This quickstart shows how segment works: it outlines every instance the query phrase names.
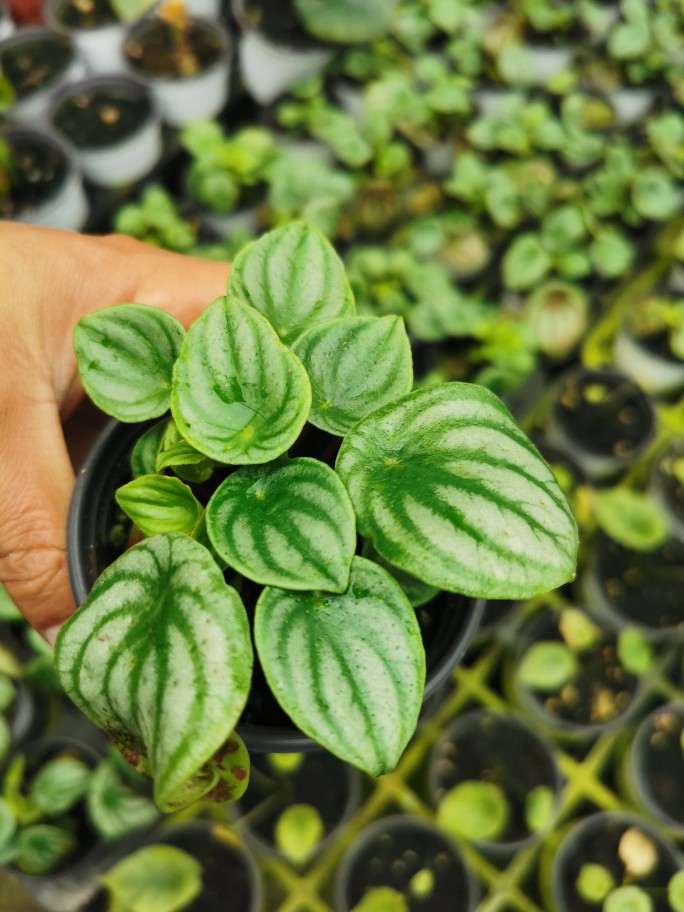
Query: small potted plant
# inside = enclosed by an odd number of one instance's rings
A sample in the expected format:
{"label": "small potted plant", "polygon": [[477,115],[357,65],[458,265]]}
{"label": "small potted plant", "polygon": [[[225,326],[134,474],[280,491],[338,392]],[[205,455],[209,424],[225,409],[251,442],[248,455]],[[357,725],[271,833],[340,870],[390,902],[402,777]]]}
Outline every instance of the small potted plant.
{"label": "small potted plant", "polygon": [[86,72],[85,64],[77,49],[68,37],[41,27],[26,27],[0,42],[0,73],[13,89],[14,99],[9,111],[10,119],[27,123],[32,122],[46,114],[51,98],[55,91],[64,85],[82,78]]}
{"label": "small potted plant", "polygon": [[[495,857],[507,857],[527,845],[550,827],[554,820],[559,804],[561,781],[551,749],[534,731],[511,716],[495,714],[487,710],[474,710],[455,720],[443,733],[433,752],[430,764],[429,781],[432,798],[437,807],[437,825],[454,836],[474,841],[482,851]],[[504,742],[507,746],[505,757],[499,749]]]}
{"label": "small potted plant", "polygon": [[[447,912],[454,909],[454,898],[458,899],[458,908],[464,912],[473,912],[478,900],[477,886],[457,847],[449,837],[429,823],[410,816],[394,816],[379,820],[363,832],[342,860],[336,880],[336,912],[379,912],[384,908],[400,910],[428,908],[433,912]],[[378,901],[384,897],[385,905]],[[387,899],[395,903],[388,906]]]}
{"label": "small potted plant", "polygon": [[645,295],[634,301],[626,308],[621,326],[615,338],[614,353],[615,363],[620,369],[634,377],[645,390],[654,395],[666,395],[680,391],[684,386],[684,298],[654,292]]}
{"label": "small potted plant", "polygon": [[116,231],[139,239],[154,246],[178,252],[189,253],[198,242],[198,228],[197,223],[183,217],[176,202],[166,189],[156,184],[151,184],[145,188],[139,200],[123,204],[114,215],[114,227]]}
{"label": "small potted plant", "polygon": [[235,809],[238,828],[243,828],[259,847],[278,853],[296,867],[304,867],[321,851],[333,842],[343,826],[357,810],[361,795],[361,777],[357,770],[326,752],[270,754],[255,759],[250,769],[250,785]]}
{"label": "small potted plant", "polygon": [[674,702],[657,708],[644,719],[635,733],[625,758],[624,771],[628,791],[638,804],[645,812],[659,821],[678,839],[684,832],[684,798],[681,787],[682,765],[682,745],[684,737],[684,703]]}
{"label": "small potted plant", "polygon": [[226,135],[218,123],[211,121],[197,121],[186,126],[181,133],[181,143],[191,156],[191,163],[187,173],[187,189],[192,200],[200,207],[201,219],[221,238],[227,237],[241,229],[254,234],[257,228],[256,209],[266,198],[269,169],[278,154],[273,136],[268,130],[258,127],[248,127]]}
{"label": "small potted plant", "polygon": [[540,350],[545,355],[554,360],[563,360],[575,351],[588,325],[589,307],[587,297],[581,287],[561,280],[550,280],[541,284],[530,293],[525,304],[527,318],[535,332]]}
{"label": "small potted plant", "polygon": [[143,87],[124,76],[92,76],[58,92],[52,102],[49,116],[53,127],[75,146],[84,176],[96,186],[114,188],[130,185],[150,172],[157,164],[162,154],[161,123],[151,98]]}
{"label": "small potted plant", "polygon": [[89,207],[75,153],[68,144],[46,129],[17,126],[5,128],[0,137],[0,218],[73,230],[83,229],[88,217]]}
{"label": "small potted plant", "polygon": [[[109,430],[102,446],[119,465],[100,490],[108,517],[122,510],[147,537],[109,564],[122,547],[120,534],[99,551],[91,520],[80,505],[72,514],[72,570],[78,602],[92,588],[80,610],[61,628],[54,663],[66,693],[136,761],[154,775],[156,802],[167,810],[209,793],[227,798],[234,792],[219,782],[234,770],[225,749],[249,699],[253,661],[248,604],[261,668],[273,703],[305,734],[344,760],[377,776],[395,766],[414,729],[425,691],[426,660],[417,616],[401,585],[377,563],[357,555],[357,528],[389,564],[444,592],[440,612],[447,620],[465,596],[524,597],[561,584],[574,574],[577,537],[575,522],[550,470],[495,395],[475,385],[450,383],[413,391],[409,343],[401,319],[358,317],[343,265],[322,235],[300,222],[272,232],[243,250],[232,266],[227,297],[212,303],[187,334],[168,314],[142,305],[118,306],[82,319],[74,334],[82,381],[93,400],[128,423]],[[132,446],[149,429],[134,455],[140,476],[128,482]],[[165,416],[171,403],[171,417],[153,431],[146,422]],[[408,499],[396,518],[398,483]],[[181,660],[189,673],[179,678],[170,670]],[[145,353],[129,340],[145,338]],[[463,463],[458,475],[450,472],[455,459]]]}
{"label": "small potted plant", "polygon": [[224,106],[228,97],[232,47],[230,36],[220,23],[202,19],[189,14],[182,0],[168,0],[156,10],[129,26],[124,39],[123,52],[125,63],[130,74],[147,86],[156,100],[163,120],[171,126],[180,127],[191,121],[216,116]]}
{"label": "small potted plant", "polygon": [[635,627],[625,627],[617,636],[579,608],[568,606],[557,613],[545,607],[527,621],[518,632],[511,656],[511,664],[506,673],[506,683],[512,699],[534,721],[566,740],[585,740],[622,724],[637,710],[642,693],[642,678],[652,669],[655,659],[654,651]]}
{"label": "small potted plant", "polygon": [[555,400],[551,408],[546,433],[549,442],[562,452],[567,452],[589,478],[602,480],[615,475],[632,463],[646,450],[653,438],[656,421],[655,411],[649,398],[631,379],[619,372],[608,370],[590,370],[579,367],[566,372],[558,382]]}
{"label": "small potted plant", "polygon": [[671,906],[668,899],[668,890],[673,879],[682,869],[683,860],[676,847],[638,817],[624,812],[605,812],[594,814],[569,828],[558,845],[549,846],[541,865],[542,889],[550,908],[563,912],[588,912],[593,909],[603,909],[607,912],[625,912],[630,909],[658,912],[676,912],[678,906]]}

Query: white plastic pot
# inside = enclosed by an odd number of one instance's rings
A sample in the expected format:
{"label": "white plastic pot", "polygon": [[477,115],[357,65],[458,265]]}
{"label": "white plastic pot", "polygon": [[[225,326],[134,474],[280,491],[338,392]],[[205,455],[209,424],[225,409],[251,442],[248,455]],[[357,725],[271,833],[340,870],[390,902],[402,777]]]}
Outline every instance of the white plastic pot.
{"label": "white plastic pot", "polygon": [[15,30],[15,26],[10,14],[8,6],[1,0],[0,1],[0,41],[1,41],[13,34]]}
{"label": "white plastic pot", "polygon": [[326,48],[310,50],[292,49],[274,44],[256,30],[248,29],[241,34],[239,48],[239,62],[241,78],[248,93],[260,104],[269,104],[274,101],[293,84],[300,80],[320,72],[331,59],[333,52]]}
{"label": "white plastic pot", "polygon": [[61,0],[49,0],[44,9],[44,20],[54,30],[68,35],[76,45],[87,65],[89,71],[93,73],[115,73],[124,71],[124,67],[121,49],[124,31],[124,25],[120,22],[110,23],[91,29],[80,29],[67,26],[59,18],[57,13]]}
{"label": "white plastic pot", "polygon": [[[224,50],[221,56],[211,67],[195,76],[181,79],[163,79],[134,68],[125,60],[127,72],[134,79],[147,87],[152,94],[164,122],[174,127],[181,127],[192,121],[214,117],[221,111],[227,101],[230,85],[230,72],[232,53],[232,43],[227,31],[220,24],[196,17],[192,17],[194,21],[220,33]],[[138,24],[136,22],[127,33],[126,41]]]}
{"label": "white plastic pot", "polygon": [[23,136],[35,136],[47,141],[61,152],[67,164],[67,174],[61,186],[56,190],[55,194],[27,212],[19,214],[14,220],[24,223],[78,231],[85,226],[89,213],[89,205],[84,191],[81,173],[75,152],[70,144],[46,129],[18,126],[8,128],[4,135],[11,142],[12,138],[19,138]]}
{"label": "white plastic pot", "polygon": [[574,47],[545,47],[527,46],[526,50],[530,58],[534,85],[545,85],[559,73],[569,69],[573,61],[575,54]]}
{"label": "white plastic pot", "polygon": [[501,89],[495,88],[489,89],[486,88],[474,90],[473,97],[474,103],[478,114],[483,117],[488,117],[493,116],[516,95],[520,95],[520,93],[510,89]]}
{"label": "white plastic pot", "polygon": [[610,94],[609,99],[616,113],[617,121],[620,126],[630,126],[640,122],[650,110],[654,100],[654,92],[648,88],[634,88],[628,87],[618,89]]}
{"label": "white plastic pot", "polygon": [[630,333],[620,328],[616,336],[613,355],[615,364],[619,369],[633,377],[642,388],[653,395],[666,395],[684,388],[684,362],[679,362],[661,357],[643,345]]}
{"label": "white plastic pot", "polygon": [[93,149],[76,147],[76,153],[84,176],[95,185],[108,188],[124,187],[142,178],[152,170],[161,157],[163,149],[160,117],[153,101],[143,87],[127,77],[114,75],[110,76],[94,76],[62,91],[54,98],[49,115],[53,120],[56,112],[63,102],[74,94],[104,87],[116,87],[127,94],[145,97],[150,106],[149,116],[145,122],[134,134],[112,146]]}
{"label": "white plastic pot", "polygon": [[70,63],[54,82],[29,95],[24,99],[17,100],[7,113],[11,122],[32,123],[45,117],[52,98],[59,89],[86,76],[86,64],[78,49],[68,36],[58,34],[47,28],[39,27],[27,27],[18,30],[11,36],[0,43],[0,56],[5,49],[35,41],[42,38],[51,41],[67,42],[72,50],[73,56]]}
{"label": "white plastic pot", "polygon": [[253,208],[240,210],[224,215],[213,212],[203,207],[200,212],[200,222],[209,229],[220,239],[228,239],[242,231],[252,235],[256,235],[258,228],[257,210]]}
{"label": "white plastic pot", "polygon": [[221,15],[222,7],[221,0],[186,0],[185,6],[191,16],[213,20],[218,20]]}

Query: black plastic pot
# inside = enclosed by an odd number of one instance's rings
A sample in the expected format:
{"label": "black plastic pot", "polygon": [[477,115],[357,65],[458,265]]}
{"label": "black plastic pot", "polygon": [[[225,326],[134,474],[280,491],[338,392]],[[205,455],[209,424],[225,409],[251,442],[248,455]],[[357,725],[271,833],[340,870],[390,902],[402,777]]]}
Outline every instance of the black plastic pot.
{"label": "black plastic pot", "polygon": [[[219,826],[204,820],[199,820],[160,831],[157,838],[147,840],[146,845],[165,844],[174,846],[193,856],[202,865],[202,891],[196,899],[184,908],[185,912],[258,912],[262,907],[262,883],[258,869],[251,855]],[[104,890],[100,890],[80,912],[108,912],[110,906],[108,897]]]}
{"label": "black plastic pot", "polygon": [[628,377],[615,371],[603,370],[589,370],[579,367],[566,372],[558,382],[557,396],[550,413],[547,431],[548,442],[575,461],[587,476],[594,481],[611,478],[635,461],[651,443],[656,430],[656,415],[649,397]]}
{"label": "black plastic pot", "polygon": [[[382,819],[366,829],[344,858],[339,869],[336,885],[336,909],[340,912],[350,912],[370,889],[384,886],[393,888],[405,896],[410,912],[470,912],[475,908],[478,898],[477,886],[457,847],[447,836],[430,824],[412,817],[400,815]],[[422,897],[411,895],[409,885],[412,878],[421,870],[430,870],[434,879],[431,894]]]}
{"label": "black plastic pot", "polygon": [[436,807],[448,791],[465,781],[482,781],[498,785],[506,797],[510,810],[509,820],[503,832],[496,840],[478,841],[479,848],[492,857],[505,857],[519,851],[539,837],[542,833],[530,832],[525,820],[525,801],[530,792],[540,786],[549,787],[554,793],[556,811],[560,800],[561,779],[551,746],[533,730],[513,716],[498,714],[484,709],[469,712],[454,721],[442,734],[432,753],[428,776],[428,782],[433,803]]}
{"label": "black plastic pot", "polygon": [[626,831],[633,828],[646,835],[654,844],[657,850],[657,862],[651,873],[633,882],[648,891],[653,901],[653,912],[671,912],[666,889],[669,880],[684,865],[684,860],[675,846],[637,816],[621,812],[595,813],[569,829],[552,857],[553,844],[549,844],[541,864],[542,891],[547,900],[547,907],[558,912],[595,912],[597,905],[585,901],[578,894],[575,884],[582,864],[589,863],[602,865],[610,871],[616,884],[621,884],[625,875],[625,867],[618,854],[619,843]]}
{"label": "black plastic pot", "polygon": [[308,805],[318,812],[324,827],[322,839],[307,863],[334,841],[340,829],[353,815],[359,806],[361,797],[361,775],[359,771],[325,751],[302,754],[299,766],[291,772],[281,772],[275,768],[269,756],[252,758],[249,787],[233,810],[239,818],[237,822],[259,849],[269,852],[278,852],[274,835],[274,829],[282,813],[290,806],[296,804]]}
{"label": "black plastic pot", "polygon": [[[136,440],[150,424],[128,425],[113,420],[105,429],[96,442],[78,476],[71,503],[67,531],[69,572],[73,594],[77,604],[82,604],[99,575],[121,552],[121,546],[110,541],[110,531],[122,518],[114,499],[115,489],[130,479],[129,454]],[[428,699],[446,680],[456,665],[462,660],[479,624],[484,602],[449,593],[440,593],[434,600],[419,609],[427,657],[427,676],[424,699]],[[319,745],[298,730],[279,707],[265,684],[259,664],[255,659],[252,692],[238,730],[252,752],[296,752],[320,749]]]}

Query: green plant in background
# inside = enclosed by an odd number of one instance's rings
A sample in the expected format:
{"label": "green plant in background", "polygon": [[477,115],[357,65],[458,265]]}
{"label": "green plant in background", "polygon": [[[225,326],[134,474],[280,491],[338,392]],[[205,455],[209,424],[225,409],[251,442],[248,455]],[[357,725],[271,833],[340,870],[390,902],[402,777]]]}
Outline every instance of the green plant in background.
{"label": "green plant in background", "polygon": [[215,121],[197,121],[185,126],[181,132],[181,144],[190,153],[192,160],[188,175],[188,185],[194,199],[216,213],[227,214],[237,209],[251,190],[265,184],[269,167],[277,155],[274,139],[268,130],[257,127],[246,127],[228,136]]}
{"label": "green plant in background", "polygon": [[644,342],[658,342],[661,338],[665,339],[670,352],[676,357],[684,360],[684,298],[653,294],[648,294],[632,302],[626,313],[625,325],[636,338]]}
{"label": "green plant in background", "polygon": [[323,41],[344,44],[357,44],[379,38],[389,30],[398,0],[378,0],[370,7],[361,0],[339,0],[333,6],[324,0],[294,0],[294,6],[306,30]]}
{"label": "green plant in background", "polygon": [[350,175],[315,156],[293,154],[284,155],[271,166],[269,175],[268,202],[272,212],[272,223],[277,224],[286,223],[299,218],[304,219],[331,238],[337,233],[344,208],[354,196],[354,181]]}
{"label": "green plant in background", "polygon": [[[521,597],[559,585],[573,575],[577,542],[576,525],[549,469],[493,393],[475,385],[447,383],[411,393],[412,372],[409,342],[399,317],[356,317],[354,299],[340,260],[321,234],[300,222],[267,234],[239,254],[230,273],[227,297],[213,302],[187,334],[164,312],[141,305],[120,305],[82,319],[75,330],[75,348],[83,383],[93,401],[120,420],[139,423],[171,412],[182,454],[171,466],[211,462],[239,466],[219,486],[206,506],[177,476],[163,474],[155,457],[154,470],[125,486],[125,509],[141,530],[156,533],[122,555],[98,580],[85,604],[61,629],[54,658],[66,694],[123,749],[140,757],[154,776],[157,805],[168,809],[214,791],[217,773],[210,761],[231,736],[249,694],[252,664],[249,625],[240,592],[224,581],[222,565],[263,586],[256,608],[253,638],[273,695],[299,728],[341,758],[377,776],[395,766],[416,725],[425,680],[425,659],[416,614],[399,584],[379,564],[355,555],[357,531],[391,564],[436,587],[479,596]],[[286,456],[307,422],[343,440],[334,467],[307,457]],[[121,672],[132,660],[139,673]],[[149,340],[144,354],[139,351],[139,338]],[[177,668],[185,672],[178,690]]]}
{"label": "green plant in background", "polygon": [[274,829],[275,845],[282,854],[294,864],[298,866],[306,864],[314,854],[319,846],[324,834],[324,825],[319,813],[314,807],[304,804],[292,804],[287,807],[278,818]]}
{"label": "green plant in background", "polygon": [[173,846],[160,844],[145,847],[133,853],[114,866],[101,880],[109,896],[108,912],[180,912],[201,894],[202,886],[202,868],[199,862],[189,854]]}
{"label": "green plant in background", "polygon": [[[603,912],[652,912],[655,907],[654,899],[655,891],[648,887],[641,887],[637,884],[627,882],[621,885],[617,885],[611,871],[602,865],[593,863],[585,863],[581,867],[575,883],[578,895],[590,905],[601,906]],[[680,912],[684,907],[684,872],[680,871],[671,878],[667,887],[667,901],[672,912]],[[644,871],[633,875],[638,879],[649,871]]]}
{"label": "green plant in background", "polygon": [[627,488],[618,487],[593,491],[591,495],[597,523],[605,533],[625,547],[641,551],[649,551],[654,550],[664,543],[668,534],[667,524],[661,512],[656,505],[648,496]]}
{"label": "green plant in background", "polygon": [[[484,842],[496,842],[502,838],[512,817],[511,804],[502,786],[494,782],[473,780],[462,782],[448,791],[441,800],[437,810],[437,824],[452,835],[470,840]],[[524,810],[525,820],[530,834],[538,833],[548,829],[555,815],[556,800],[552,789],[541,784],[525,795]]]}
{"label": "green plant in background", "polygon": [[15,178],[15,167],[12,152],[7,142],[0,136],[0,207],[2,207],[9,198]]}
{"label": "green plant in background", "polygon": [[114,228],[118,232],[138,238],[154,246],[185,253],[190,251],[197,242],[197,227],[181,216],[176,202],[166,190],[156,184],[146,188],[139,203],[126,203],[118,210],[114,222]]}

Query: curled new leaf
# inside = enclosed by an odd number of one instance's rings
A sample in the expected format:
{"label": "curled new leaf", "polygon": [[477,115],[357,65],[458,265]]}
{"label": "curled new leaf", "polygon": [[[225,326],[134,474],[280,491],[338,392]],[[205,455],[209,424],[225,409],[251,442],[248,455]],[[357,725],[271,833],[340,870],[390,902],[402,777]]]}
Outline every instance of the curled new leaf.
{"label": "curled new leaf", "polygon": [[139,477],[119,488],[115,495],[117,503],[145,535],[152,535],[169,532],[184,532],[190,534],[197,526],[203,516],[204,510],[190,488],[179,479],[161,475],[153,474]]}
{"label": "curled new leaf", "polygon": [[246,577],[259,583],[297,590],[323,589],[338,592],[346,588],[356,543],[355,516],[346,489],[335,472],[325,464],[309,458],[298,458],[261,467],[245,467],[233,473],[220,485],[208,504],[206,518],[209,538],[220,557]]}
{"label": "curled new leaf", "polygon": [[294,443],[306,421],[311,406],[311,388],[305,369],[295,355],[280,342],[275,332],[264,317],[254,309],[238,301],[220,298],[209,306],[189,330],[174,370],[171,406],[173,417],[183,438],[199,451],[220,462],[239,465],[267,463],[283,453]]}
{"label": "curled new leaf", "polygon": [[380,567],[363,558],[354,557],[348,590],[338,595],[319,592],[293,592],[267,587],[258,600],[255,618],[255,642],[266,678],[278,702],[299,728],[337,756],[376,776],[394,768],[415,728],[422,700],[425,677],[425,658],[419,626],[412,607],[396,581]]}
{"label": "curled new leaf", "polygon": [[414,392],[364,418],[346,437],[339,452],[336,467],[348,489],[356,512],[359,531],[389,563],[434,586],[472,596],[499,598],[525,598],[561,585],[574,575],[578,533],[569,508],[548,466],[518,427],[501,401],[488,390],[470,383],[447,383]]}
{"label": "curled new leaf", "polygon": [[354,299],[341,261],[329,241],[317,230],[303,222],[294,222],[276,229],[244,248],[233,263],[228,284],[228,299],[238,298],[260,311],[269,321],[280,337],[289,344],[304,330],[316,324],[342,316],[354,315],[355,309]]}
{"label": "curled new leaf", "polygon": [[74,330],[74,348],[82,381],[88,395],[99,408],[122,421],[132,423],[161,416],[169,407],[173,365],[179,353],[184,335],[184,330],[180,322],[166,312],[151,306],[136,304],[122,304],[86,315],[80,319]]}
{"label": "curled new leaf", "polygon": [[55,668],[66,693],[86,715],[132,753],[146,755],[155,781],[155,801],[163,809],[174,804],[174,797],[226,741],[241,714],[249,692],[252,658],[248,619],[238,593],[226,584],[223,575],[204,547],[184,534],[157,535],[133,547],[102,573],[82,607],[61,627],[55,651]]}
{"label": "curled new leaf", "polygon": [[309,422],[332,434],[343,436],[363,417],[380,407],[409,392],[413,384],[412,356],[403,321],[400,317],[354,317],[335,320],[311,328],[301,335],[291,347],[304,364],[311,382],[313,398]]}

